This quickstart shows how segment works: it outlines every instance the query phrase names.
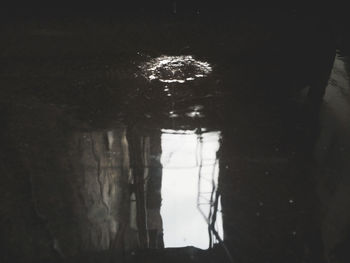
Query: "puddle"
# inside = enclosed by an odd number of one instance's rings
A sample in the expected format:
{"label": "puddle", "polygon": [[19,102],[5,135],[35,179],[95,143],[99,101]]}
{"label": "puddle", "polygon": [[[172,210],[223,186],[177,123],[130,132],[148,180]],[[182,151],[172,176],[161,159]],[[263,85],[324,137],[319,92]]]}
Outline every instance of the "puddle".
{"label": "puddle", "polygon": [[[25,40],[27,50],[40,45],[36,41],[43,35],[47,41],[62,41],[67,44],[65,53],[46,65],[38,54],[35,62],[19,55],[9,60],[8,72],[18,67],[18,72],[1,74],[5,96],[0,96],[2,113],[0,164],[1,178],[0,240],[8,262],[57,262],[127,262],[327,262],[328,258],[347,258],[349,219],[349,145],[349,69],[347,59],[336,57],[326,95],[319,108],[310,110],[305,91],[303,95],[298,92],[308,85],[324,83],[330,63],[328,54],[321,56],[322,47],[310,50],[301,45],[310,39],[293,37],[293,45],[289,43],[289,30],[280,40],[277,32],[260,32],[264,27],[260,18],[253,22],[251,17],[241,23],[232,23],[217,33],[208,23],[194,31],[200,24],[195,23],[189,29],[181,23],[156,25],[129,25],[127,37],[145,36],[136,43],[125,36],[125,43],[116,44],[119,37],[113,30],[99,33],[99,42],[92,41],[86,49],[70,35],[67,41],[64,34],[48,39],[45,28],[32,39]],[[53,54],[57,43],[49,42],[43,54]],[[188,36],[188,41],[174,41],[176,34]],[[72,56],[75,44],[84,60]],[[116,46],[127,53],[123,55],[114,52]],[[293,89],[293,97],[287,97],[287,89]],[[106,50],[105,57],[95,50]],[[251,38],[260,38],[257,45]]]}

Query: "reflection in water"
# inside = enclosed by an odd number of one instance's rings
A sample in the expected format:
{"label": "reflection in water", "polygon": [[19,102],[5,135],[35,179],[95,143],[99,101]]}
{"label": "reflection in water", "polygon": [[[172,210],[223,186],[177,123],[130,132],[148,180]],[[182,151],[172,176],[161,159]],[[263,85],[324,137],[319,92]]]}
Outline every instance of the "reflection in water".
{"label": "reflection in water", "polygon": [[70,184],[79,183],[75,194],[80,197],[74,203],[74,207],[79,213],[76,220],[80,222],[80,231],[77,237],[84,241],[84,245],[79,249],[88,250],[104,250],[118,246],[120,242],[117,237],[123,229],[125,224],[126,218],[120,215],[120,211],[125,212],[126,208],[125,202],[129,202],[127,191],[124,187],[128,179],[129,167],[129,160],[128,145],[126,137],[125,129],[120,128],[115,130],[80,133],[75,134],[70,144],[76,148],[70,149],[70,154],[76,157],[76,161],[72,165],[76,179],[69,179]]}
{"label": "reflection in water", "polygon": [[184,83],[187,81],[192,81],[198,78],[202,78],[208,75],[212,70],[212,68],[208,62],[205,62],[196,60],[191,56],[165,56],[163,55],[141,65],[140,67],[144,76],[150,81],[154,80],[158,80],[165,83]]}
{"label": "reflection in water", "polygon": [[161,139],[162,149],[162,155],[161,160],[163,167],[162,192],[162,201],[161,214],[163,219],[164,241],[164,247],[179,247],[192,246],[203,249],[213,246],[213,243],[222,241],[223,237],[221,206],[217,190],[218,184],[219,166],[216,154],[219,148],[220,132],[210,132],[201,134],[197,134],[191,131],[185,131],[163,130]]}
{"label": "reflection in water", "polygon": [[[227,262],[220,259],[234,258],[233,262],[325,262],[324,256],[329,257],[329,262],[349,262],[350,182],[349,174],[350,138],[349,75],[348,60],[337,58],[319,121],[302,109],[302,105],[266,90],[270,86],[284,92],[289,87],[309,85],[322,93],[330,63],[323,59],[323,48],[315,46],[296,34],[298,27],[287,27],[285,41],[272,36],[271,42],[264,42],[270,32],[262,32],[251,38],[258,22],[249,27],[237,22],[237,30],[222,31],[230,50],[219,50],[222,44],[210,33],[197,41],[210,44],[193,50],[216,62],[214,77],[210,63],[196,60],[191,56],[161,56],[145,62],[138,71],[151,83],[146,85],[130,79],[135,68],[122,64],[107,70],[113,82],[100,81],[104,76],[109,59],[82,59],[87,52],[70,60],[58,55],[46,68],[45,58],[37,60],[18,55],[28,48],[41,46],[23,42],[13,58],[7,53],[6,57],[15,73],[5,75],[2,117],[0,164],[1,180],[0,242],[1,246],[0,262]],[[115,38],[101,35],[102,44],[107,48],[107,38],[115,50]],[[112,90],[121,94],[120,99],[108,104]],[[274,101],[260,96],[259,90],[279,102],[275,109]],[[77,78],[87,83],[78,88],[74,83]],[[245,96],[245,91],[258,91],[255,97]],[[75,99],[68,99],[70,91],[74,89]],[[313,35],[312,30],[305,30],[305,36]],[[106,57],[116,57],[106,50]],[[247,36],[239,35],[239,31],[248,32]],[[187,250],[186,246],[201,248]],[[147,34],[147,42],[154,42]],[[160,127],[174,129],[160,131]],[[144,50],[157,50],[144,46]],[[77,70],[80,64],[86,69]],[[214,132],[204,131],[203,126]],[[62,50],[65,55],[72,52]]]}
{"label": "reflection in water", "polygon": [[194,106],[193,106],[189,108],[191,111],[186,113],[185,115],[188,117],[193,118],[201,118],[205,117],[205,116],[202,111],[203,111],[204,106],[200,105],[196,105]]}
{"label": "reflection in water", "polygon": [[[219,149],[221,136],[220,132],[213,132],[197,133],[189,131],[162,130],[162,134],[155,132],[150,135],[122,129],[86,133],[79,133],[74,136],[74,146],[78,145],[77,149],[70,149],[79,160],[74,167],[75,173],[81,182],[77,191],[80,197],[74,204],[74,208],[85,207],[84,212],[80,211],[79,221],[81,230],[77,235],[78,239],[84,240],[84,247],[79,249],[97,251],[110,249],[132,251],[136,249],[192,246],[203,249],[212,248],[215,244],[223,242],[223,228],[220,198],[218,191],[219,164],[216,154]],[[63,249],[64,254],[74,253]]]}

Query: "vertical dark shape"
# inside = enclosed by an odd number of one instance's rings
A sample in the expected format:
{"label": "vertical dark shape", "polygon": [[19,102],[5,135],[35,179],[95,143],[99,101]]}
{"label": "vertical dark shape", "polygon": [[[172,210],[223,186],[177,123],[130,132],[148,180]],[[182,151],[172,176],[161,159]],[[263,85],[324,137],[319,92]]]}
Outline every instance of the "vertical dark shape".
{"label": "vertical dark shape", "polygon": [[147,181],[147,197],[146,195],[147,202],[148,222],[149,244],[151,248],[164,248],[163,234],[162,219],[160,214],[161,202],[162,170],[162,165],[160,161],[161,151],[161,136],[160,131],[156,131],[158,132],[153,132],[150,136],[150,145],[149,168],[149,178]]}
{"label": "vertical dark shape", "polygon": [[[316,182],[312,172],[312,166],[313,152],[318,135],[319,127],[314,124],[303,124],[301,129],[296,130],[294,121],[291,121],[282,128],[273,130],[274,125],[283,126],[280,119],[273,120],[268,112],[263,117],[263,123],[269,123],[269,129],[247,125],[236,125],[242,130],[236,132],[232,129],[228,128],[223,131],[224,143],[219,150],[220,158],[220,167],[219,186],[222,199],[224,238],[224,242],[237,262],[302,262],[324,262],[321,226],[322,221],[321,214],[320,202],[316,189]],[[273,144],[277,137],[280,145],[284,146],[287,150],[273,152]],[[291,156],[289,151],[295,151]]]}
{"label": "vertical dark shape", "polygon": [[145,179],[144,181],[145,171],[144,169],[145,165],[145,158],[144,152],[146,144],[145,137],[140,135],[132,129],[128,129],[127,136],[129,147],[130,161],[130,165],[134,182],[134,188],[136,198],[137,222],[138,233],[139,241],[140,248],[149,248],[149,242],[147,228],[147,216],[146,212],[145,191]]}
{"label": "vertical dark shape", "polygon": [[308,95],[309,102],[319,106],[322,102],[335,59],[336,51],[336,41],[333,22],[331,21],[332,13],[331,11],[321,10],[317,10],[311,11],[310,9],[307,13],[306,11],[300,16],[300,20],[305,22],[302,25],[302,36],[304,33],[304,42],[302,48],[308,52],[307,57],[308,62],[306,65],[306,72],[308,79],[309,77],[308,84],[310,85],[310,89]]}

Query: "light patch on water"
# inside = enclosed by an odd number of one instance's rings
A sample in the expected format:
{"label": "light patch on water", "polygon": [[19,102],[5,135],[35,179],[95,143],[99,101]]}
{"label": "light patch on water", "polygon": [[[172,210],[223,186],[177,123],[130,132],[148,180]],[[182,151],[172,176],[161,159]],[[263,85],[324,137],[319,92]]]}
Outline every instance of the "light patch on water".
{"label": "light patch on water", "polygon": [[[223,226],[220,196],[216,195],[218,186],[219,168],[219,163],[217,157],[217,151],[219,150],[221,134],[217,131],[198,134],[193,130],[162,130],[161,142],[162,150],[161,162],[163,166],[162,188],[161,192],[162,198],[161,216],[162,216],[164,236],[164,247],[180,247],[193,246],[202,249],[207,249],[213,246],[213,244],[223,240]],[[214,213],[216,213],[215,227],[208,230],[208,225],[214,222]],[[214,242],[210,243],[210,235]]]}
{"label": "light patch on water", "polygon": [[205,115],[198,111],[193,111],[185,114],[187,115],[185,116],[192,118],[201,118],[205,117]]}
{"label": "light patch on water", "polygon": [[169,117],[171,118],[175,118],[179,117],[179,114],[175,113],[174,111],[170,111],[169,113]]}
{"label": "light patch on water", "polygon": [[202,105],[195,105],[193,106],[188,108],[191,110],[191,111],[187,113],[186,114],[187,117],[194,118],[202,118],[206,116],[201,112],[203,110],[204,106]]}
{"label": "light patch on water", "polygon": [[196,60],[191,55],[183,56],[166,56],[164,55],[153,59],[140,65],[140,68],[144,77],[150,81],[154,80],[158,80],[164,83],[184,83],[188,81],[192,81],[197,78],[201,78],[205,77],[212,72],[212,67],[208,62]]}

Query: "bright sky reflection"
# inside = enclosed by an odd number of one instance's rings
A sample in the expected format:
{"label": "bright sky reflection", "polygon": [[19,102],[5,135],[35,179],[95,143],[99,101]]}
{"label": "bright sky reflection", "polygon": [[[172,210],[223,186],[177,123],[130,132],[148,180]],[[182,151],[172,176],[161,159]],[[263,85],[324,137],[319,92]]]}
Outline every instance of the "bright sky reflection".
{"label": "bright sky reflection", "polygon": [[[217,187],[219,170],[216,154],[219,148],[220,132],[210,132],[202,134],[202,141],[200,144],[199,135],[189,131],[185,131],[163,130],[162,139],[162,155],[161,160],[163,167],[162,192],[162,201],[161,214],[163,222],[164,240],[165,247],[179,247],[192,246],[206,250],[209,246],[208,220],[210,211],[213,209],[209,201],[214,185],[214,193]],[[219,200],[216,224],[216,231],[223,240],[221,205]]]}
{"label": "bright sky reflection", "polygon": [[166,56],[165,55],[152,59],[148,62],[144,63],[140,66],[144,76],[150,81],[154,80],[158,80],[165,83],[184,83],[188,81],[192,81],[198,78],[202,78],[206,76],[212,72],[212,68],[208,62],[201,61],[195,60],[191,55],[185,56]]}

